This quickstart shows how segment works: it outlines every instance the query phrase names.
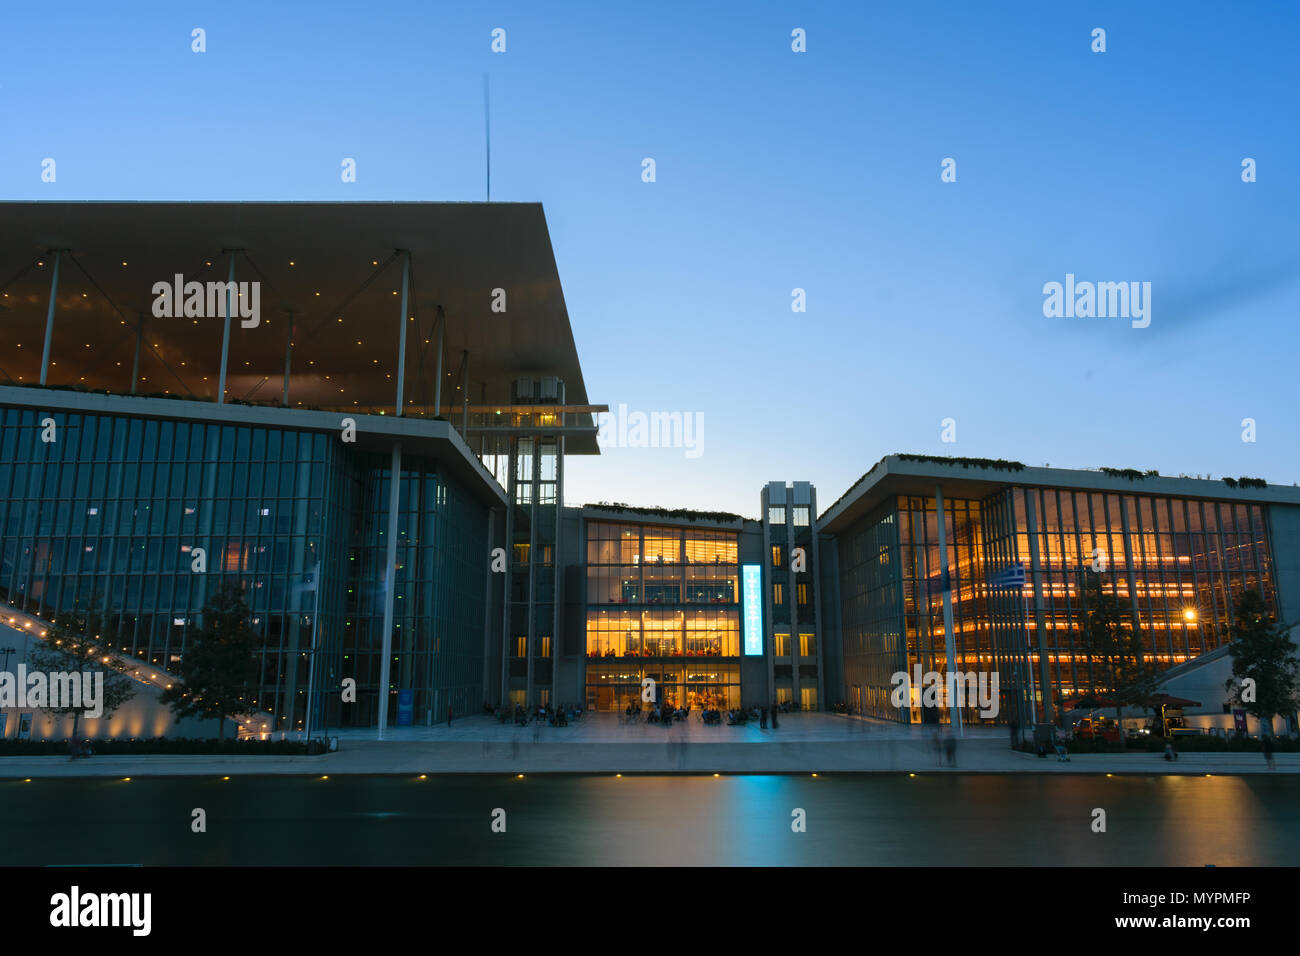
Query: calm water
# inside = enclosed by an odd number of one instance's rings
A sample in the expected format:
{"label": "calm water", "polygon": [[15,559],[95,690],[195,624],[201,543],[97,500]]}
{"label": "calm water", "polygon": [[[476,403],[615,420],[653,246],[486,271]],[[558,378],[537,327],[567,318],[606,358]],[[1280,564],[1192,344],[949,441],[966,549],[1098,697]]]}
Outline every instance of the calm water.
{"label": "calm water", "polygon": [[[409,776],[162,778],[0,781],[0,864],[286,865],[1174,865],[1294,865],[1300,857],[1300,777],[1152,777],[924,775],[831,775],[817,776],[553,776],[549,777]],[[191,832],[192,809],[207,811],[207,833]],[[1089,828],[1094,807],[1107,811],[1107,833]],[[490,824],[495,808],[506,810],[506,833],[493,833]],[[807,832],[791,832],[793,809],[806,811]]]}

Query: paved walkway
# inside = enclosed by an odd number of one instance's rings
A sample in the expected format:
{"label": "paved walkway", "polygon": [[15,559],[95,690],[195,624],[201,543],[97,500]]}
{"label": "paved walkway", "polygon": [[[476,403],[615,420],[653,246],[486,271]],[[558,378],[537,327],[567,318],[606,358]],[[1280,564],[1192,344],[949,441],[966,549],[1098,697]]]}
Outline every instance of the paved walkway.
{"label": "paved walkway", "polygon": [[1185,754],[1174,764],[1152,753],[1076,755],[1066,763],[1011,751],[1005,731],[974,728],[957,744],[956,767],[942,765],[931,744],[933,729],[820,714],[793,714],[783,717],[778,730],[743,727],[706,727],[697,720],[671,726],[624,724],[613,715],[595,714],[565,728],[503,725],[488,717],[462,718],[451,726],[394,728],[379,742],[372,731],[341,731],[339,752],[317,756],[100,756],[74,761],[62,756],[0,758],[0,778],[110,776],[289,774],[523,773],[801,773],[814,772],[1231,774],[1300,773],[1300,754],[1277,754],[1275,770],[1269,772],[1260,754]]}

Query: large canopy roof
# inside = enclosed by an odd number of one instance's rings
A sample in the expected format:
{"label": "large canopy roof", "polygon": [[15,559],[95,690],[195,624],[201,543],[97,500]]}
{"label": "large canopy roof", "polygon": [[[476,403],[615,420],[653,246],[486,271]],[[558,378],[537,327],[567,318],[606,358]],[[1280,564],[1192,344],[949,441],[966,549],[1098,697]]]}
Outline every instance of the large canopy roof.
{"label": "large canopy roof", "polygon": [[137,391],[216,399],[224,319],[153,316],[155,282],[225,282],[234,252],[235,281],[260,281],[261,324],[249,329],[232,320],[226,400],[281,403],[290,313],[294,343],[289,384],[290,406],[393,412],[396,397],[403,258],[396,250],[409,250],[411,258],[404,392],[405,415],[432,415],[437,344],[436,317],[440,305],[445,316],[442,404],[444,416],[461,405],[462,362],[467,362],[470,401],[475,405],[509,404],[513,379],[557,376],[566,383],[566,405],[587,405],[587,396],[542,206],[536,203],[316,202],[0,202],[0,322],[4,330],[0,380],[31,383],[39,379],[55,250],[61,250],[48,384],[130,391],[139,319],[144,318]]}

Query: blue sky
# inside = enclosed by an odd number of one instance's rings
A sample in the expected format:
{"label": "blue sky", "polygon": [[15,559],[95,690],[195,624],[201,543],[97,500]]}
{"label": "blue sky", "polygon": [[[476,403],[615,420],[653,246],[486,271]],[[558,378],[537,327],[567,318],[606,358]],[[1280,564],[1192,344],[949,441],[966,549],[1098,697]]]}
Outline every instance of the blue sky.
{"label": "blue sky", "polygon": [[[598,458],[569,460],[567,498],[757,513],[759,487],[769,479],[813,480],[826,506],[882,455],[899,451],[1005,458],[1064,467],[1116,467],[1300,481],[1295,325],[1300,318],[1300,245],[1296,244],[1300,6],[1281,3],[1036,3],[615,4],[246,3],[6,4],[0,42],[0,195],[12,199],[483,200],[482,74],[492,77],[492,199],[544,203],[590,398],[597,403],[703,415],[703,455],[689,459],[683,449],[613,448]],[[1152,282],[1152,325],[1134,330],[1126,320],[1044,318],[1042,285],[1070,273],[1082,280]],[[40,159],[58,159],[58,183],[40,183]],[[358,182],[340,183],[342,157],[358,159]],[[208,53],[190,52],[191,28],[206,29]],[[1241,182],[1242,158],[1257,160],[1258,182]],[[494,27],[506,29],[507,53],[489,51]],[[807,53],[790,51],[793,28],[807,30]],[[957,182],[940,182],[943,158],[957,160]],[[642,158],[655,158],[657,182],[641,182]],[[806,289],[807,312],[791,312],[793,288]],[[956,443],[941,442],[942,419],[956,419]],[[1106,29],[1106,53],[1091,52],[1093,28]],[[1257,420],[1257,442],[1240,440],[1245,417]]]}

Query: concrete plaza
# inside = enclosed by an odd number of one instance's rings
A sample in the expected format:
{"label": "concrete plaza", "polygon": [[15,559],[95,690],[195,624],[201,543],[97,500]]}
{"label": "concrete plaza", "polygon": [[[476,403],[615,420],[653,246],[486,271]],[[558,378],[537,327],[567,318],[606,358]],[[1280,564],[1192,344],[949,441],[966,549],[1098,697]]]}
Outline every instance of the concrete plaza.
{"label": "concrete plaza", "polygon": [[1189,753],[1172,763],[1148,751],[1074,756],[1068,763],[1011,751],[1006,731],[972,727],[957,743],[955,766],[949,765],[934,748],[934,729],[820,713],[782,715],[779,729],[760,729],[755,722],[742,726],[705,726],[697,717],[668,727],[641,722],[629,724],[613,714],[590,714],[566,727],[505,725],[488,716],[462,718],[447,726],[391,728],[380,742],[373,731],[348,730],[329,732],[339,738],[339,751],[319,756],[231,756],[213,755],[97,756],[81,761],[58,756],[0,758],[0,778],[157,775],[509,773],[805,773],[811,772],[1229,774],[1300,773],[1300,754],[1277,754],[1276,769],[1269,771],[1261,754]]}

